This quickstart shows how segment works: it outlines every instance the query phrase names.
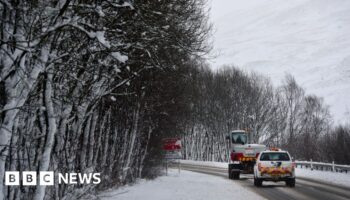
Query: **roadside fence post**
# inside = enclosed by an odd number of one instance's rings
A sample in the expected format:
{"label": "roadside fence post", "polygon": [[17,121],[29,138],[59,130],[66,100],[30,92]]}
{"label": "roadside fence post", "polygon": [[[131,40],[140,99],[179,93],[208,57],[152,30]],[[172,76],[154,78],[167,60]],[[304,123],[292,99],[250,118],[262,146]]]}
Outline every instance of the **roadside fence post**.
{"label": "roadside fence post", "polygon": [[168,174],[168,161],[166,161],[166,177]]}
{"label": "roadside fence post", "polygon": [[311,158],[310,163],[310,167],[312,171],[313,169],[313,162]]}

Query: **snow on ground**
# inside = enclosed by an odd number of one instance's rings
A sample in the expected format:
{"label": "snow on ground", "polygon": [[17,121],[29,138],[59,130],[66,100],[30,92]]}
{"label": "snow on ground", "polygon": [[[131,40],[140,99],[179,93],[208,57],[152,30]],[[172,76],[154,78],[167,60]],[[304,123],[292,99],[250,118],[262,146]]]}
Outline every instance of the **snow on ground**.
{"label": "snow on ground", "polygon": [[125,186],[118,189],[105,192],[99,195],[100,200],[140,200],[138,199],[147,200],[210,200],[215,199],[222,200],[243,199],[248,200],[263,199],[260,196],[244,188],[238,184],[224,178],[187,171],[180,171],[180,175],[176,169],[170,169],[168,176],[162,176],[154,180],[140,180],[137,184],[130,186]]}
{"label": "snow on ground", "polygon": [[219,55],[212,61],[215,69],[224,64],[232,64],[247,71],[257,71],[270,77],[276,86],[280,84],[286,73],[291,73],[302,86],[306,88],[308,93],[312,93],[324,97],[326,103],[330,105],[332,113],[337,121],[346,121],[345,117],[350,118],[350,36],[350,0],[344,0],[227,0],[211,0],[211,20],[214,26],[214,53]]}
{"label": "snow on ground", "polygon": [[298,177],[302,177],[316,180],[328,183],[346,186],[349,187],[350,187],[350,173],[338,173],[327,171],[321,171],[313,170],[302,168],[304,169],[297,168],[296,171],[296,176]]}
{"label": "snow on ground", "polygon": [[202,161],[186,160],[181,160],[180,162],[184,164],[187,164],[198,165],[211,167],[226,168],[228,167],[228,163],[222,162],[216,162]]}
{"label": "snow on ground", "polygon": [[[296,171],[296,177],[302,177],[324,182],[326,183],[330,183],[350,187],[350,173],[341,173],[326,171],[321,171],[315,170],[311,171],[310,169],[301,168],[297,168]],[[224,168],[227,169],[228,163],[218,162],[209,162],[199,161],[185,160],[181,160],[181,163],[188,164],[198,165],[212,167]]]}

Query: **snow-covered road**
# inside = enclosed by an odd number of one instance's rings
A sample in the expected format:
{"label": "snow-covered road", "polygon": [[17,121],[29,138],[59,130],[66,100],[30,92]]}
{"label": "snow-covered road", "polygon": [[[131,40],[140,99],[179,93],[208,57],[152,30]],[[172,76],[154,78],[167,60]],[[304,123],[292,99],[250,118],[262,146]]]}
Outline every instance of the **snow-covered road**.
{"label": "snow-covered road", "polygon": [[179,174],[177,170],[173,169],[169,171],[168,176],[162,176],[154,180],[141,180],[133,186],[127,186],[114,190],[106,191],[98,196],[103,200],[177,200],[223,200],[242,199],[247,200],[264,199],[264,198],[253,192],[245,188],[240,184],[227,179],[226,178],[199,173],[182,170]]}
{"label": "snow-covered road", "polygon": [[[339,185],[343,186],[348,187],[350,188],[350,173],[336,173],[328,171],[319,171],[315,170],[311,171],[310,169],[300,168],[296,168],[296,176],[299,178],[306,178],[311,179],[317,181],[334,184],[335,185]],[[224,169],[225,172],[227,169],[228,164],[223,162],[211,162],[199,161],[185,160],[181,160],[181,163],[184,164],[199,165],[203,166],[220,168]]]}
{"label": "snow-covered road", "polygon": [[[253,183],[253,176],[249,174],[250,175],[241,175],[240,180],[232,180],[233,183],[238,183],[246,189],[255,192],[261,196],[260,198],[264,198],[272,200],[287,199],[294,199],[298,200],[301,199],[330,200],[328,199],[337,200],[344,200],[350,199],[350,187],[341,186],[332,184],[328,181],[319,181],[308,178],[300,177],[299,178],[297,174],[296,187],[294,188],[286,187],[284,182],[279,182],[275,183],[271,182],[264,182],[262,187],[255,187]],[[213,163],[214,166],[207,166],[198,163],[196,164],[182,164],[183,168],[187,170],[218,176],[222,177],[227,178],[227,169],[221,168],[223,167],[218,167],[219,163]]]}
{"label": "snow-covered road", "polygon": [[182,165],[181,173],[176,169],[170,169],[168,176],[164,175],[154,180],[139,180],[136,184],[106,191],[100,194],[99,198],[103,200],[136,200],[140,199],[145,200],[202,200],[221,199],[219,200],[232,199],[292,199],[350,199],[350,174],[329,172],[313,171],[302,169],[297,169],[297,183],[295,188],[286,187],[284,183],[264,182],[263,187],[258,188],[253,185],[253,179],[252,175],[242,175],[240,180],[229,180],[227,177],[227,163],[189,161],[181,161]]}

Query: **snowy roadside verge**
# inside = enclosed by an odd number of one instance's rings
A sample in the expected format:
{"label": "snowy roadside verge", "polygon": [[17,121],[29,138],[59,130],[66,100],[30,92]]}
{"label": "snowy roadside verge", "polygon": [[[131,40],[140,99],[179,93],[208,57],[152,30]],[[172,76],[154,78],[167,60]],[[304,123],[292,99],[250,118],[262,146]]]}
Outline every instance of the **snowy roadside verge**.
{"label": "snowy roadside verge", "polygon": [[147,181],[145,180],[140,180],[135,184],[131,186],[125,186],[118,189],[110,190],[102,193],[98,196],[102,200],[136,200],[140,199],[145,200],[177,200],[181,199],[202,200],[221,199],[219,200],[243,199],[248,200],[263,199],[262,197],[246,189],[240,185],[224,178],[182,170],[179,174],[177,169],[170,169],[168,176],[161,176],[154,180]]}
{"label": "snowy roadside verge", "polygon": [[350,188],[350,173],[339,173],[327,171],[323,171],[313,170],[302,168],[304,169],[298,168],[296,168],[296,176],[299,177],[303,177],[308,179],[312,179],[314,180],[337,185],[345,186]]}
{"label": "snowy roadside verge", "polygon": [[226,170],[228,167],[228,163],[222,162],[218,162],[202,161],[186,160],[180,160],[181,163],[184,164],[197,165],[211,167],[225,168]]}
{"label": "snowy roadside verge", "polygon": [[[306,178],[327,183],[349,187],[350,187],[350,173],[339,173],[327,171],[321,171],[306,169],[296,168],[296,175],[297,179],[299,177]],[[227,169],[228,163],[218,162],[193,161],[191,160],[183,160],[179,161],[183,164],[200,165],[200,166],[215,167]]]}

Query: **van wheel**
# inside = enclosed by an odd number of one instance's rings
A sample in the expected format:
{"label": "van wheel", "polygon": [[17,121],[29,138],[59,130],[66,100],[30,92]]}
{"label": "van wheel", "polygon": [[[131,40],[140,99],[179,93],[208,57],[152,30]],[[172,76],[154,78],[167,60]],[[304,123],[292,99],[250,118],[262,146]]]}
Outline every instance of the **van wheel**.
{"label": "van wheel", "polygon": [[234,165],[230,164],[228,166],[228,175],[229,179],[233,179],[233,171],[232,173],[233,166]]}
{"label": "van wheel", "polygon": [[286,181],[286,185],[290,187],[295,187],[295,181],[296,183],[295,178],[291,179]]}
{"label": "van wheel", "polygon": [[239,172],[235,172],[231,174],[233,174],[233,179],[237,179],[235,180],[240,179],[240,173]]}
{"label": "van wheel", "polygon": [[263,182],[261,179],[257,178],[254,177],[254,185],[258,187],[261,187],[262,186],[262,182]]}

